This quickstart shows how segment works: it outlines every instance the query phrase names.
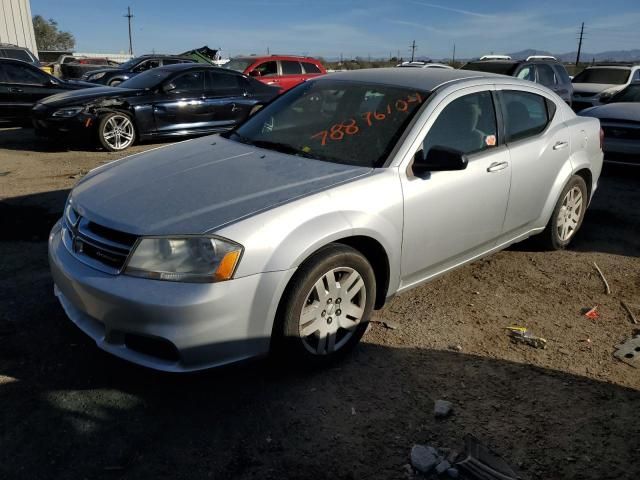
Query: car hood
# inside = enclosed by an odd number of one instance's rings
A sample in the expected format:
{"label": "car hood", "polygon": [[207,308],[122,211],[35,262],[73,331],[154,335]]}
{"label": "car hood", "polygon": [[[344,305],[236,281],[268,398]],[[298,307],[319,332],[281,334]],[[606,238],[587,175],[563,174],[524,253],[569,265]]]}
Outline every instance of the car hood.
{"label": "car hood", "polygon": [[116,87],[98,87],[94,86],[90,88],[84,88],[61,93],[47,97],[39,102],[40,103],[49,106],[56,106],[83,103],[100,99],[115,97],[121,97],[133,96],[139,93],[141,90]]}
{"label": "car hood", "polygon": [[589,108],[580,112],[580,115],[604,119],[611,119],[625,121],[631,121],[640,122],[640,103],[615,102],[600,106]]}
{"label": "car hood", "polygon": [[94,88],[98,86],[94,83],[92,83],[80,80],[66,80],[63,82],[66,86],[77,89],[90,88]]}
{"label": "car hood", "polygon": [[128,233],[139,235],[193,234],[214,231],[226,224],[372,172],[371,168],[350,166],[284,154],[234,142],[219,136],[207,136],[135,155],[103,166],[89,173],[72,191],[72,201],[79,214],[99,224]]}
{"label": "car hood", "polygon": [[621,90],[625,85],[608,84],[588,83],[572,83],[574,91],[574,93],[590,93],[595,94],[611,88],[619,87]]}

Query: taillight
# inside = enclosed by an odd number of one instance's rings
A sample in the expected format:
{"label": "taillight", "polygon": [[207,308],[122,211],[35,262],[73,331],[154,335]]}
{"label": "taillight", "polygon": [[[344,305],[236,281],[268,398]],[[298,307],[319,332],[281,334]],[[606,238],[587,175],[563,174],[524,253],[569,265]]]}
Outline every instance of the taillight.
{"label": "taillight", "polygon": [[602,128],[600,130],[600,146],[601,150],[603,150],[604,144],[604,132]]}

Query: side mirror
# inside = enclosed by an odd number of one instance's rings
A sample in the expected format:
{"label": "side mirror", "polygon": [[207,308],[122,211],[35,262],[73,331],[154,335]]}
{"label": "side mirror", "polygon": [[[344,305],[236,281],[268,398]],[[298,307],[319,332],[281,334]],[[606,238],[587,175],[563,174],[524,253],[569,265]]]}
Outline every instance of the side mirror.
{"label": "side mirror", "polygon": [[176,85],[170,82],[167,83],[162,86],[162,91],[165,93],[170,93],[176,89]]}
{"label": "side mirror", "polygon": [[418,151],[414,158],[412,168],[414,174],[419,175],[435,171],[453,171],[467,169],[468,161],[465,155],[460,151],[441,146],[437,146],[432,148],[425,154],[424,150]]}
{"label": "side mirror", "polygon": [[262,76],[261,71],[257,70],[252,70],[249,72],[249,76],[254,77],[258,77]]}

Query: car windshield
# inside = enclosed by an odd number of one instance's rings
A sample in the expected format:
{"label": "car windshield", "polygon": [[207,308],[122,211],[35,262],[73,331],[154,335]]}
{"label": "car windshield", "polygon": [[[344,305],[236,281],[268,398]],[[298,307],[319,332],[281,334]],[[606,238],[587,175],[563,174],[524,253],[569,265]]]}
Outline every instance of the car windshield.
{"label": "car windshield", "polygon": [[611,98],[609,103],[620,102],[640,102],[640,82],[629,86],[618,93]]}
{"label": "car windshield", "polygon": [[611,84],[625,84],[628,80],[631,71],[630,69],[612,68],[587,68],[573,78],[572,82],[575,83]]}
{"label": "car windshield", "polygon": [[244,72],[248,66],[254,63],[255,59],[235,58],[228,61],[230,62],[225,63],[222,67],[240,72]]}
{"label": "car windshield", "polygon": [[7,57],[7,58],[11,58],[21,60],[30,63],[34,63],[35,59],[24,50],[14,49],[5,49],[4,51]]}
{"label": "car windshield", "polygon": [[321,80],[304,83],[286,93],[264,108],[235,130],[226,136],[233,140],[286,153],[339,163],[377,168],[382,165],[415,114],[428,97],[429,92],[391,86],[339,80]]}
{"label": "car windshield", "polygon": [[148,89],[156,87],[172,74],[172,71],[159,68],[148,70],[137,75],[130,79],[118,84],[118,87],[136,89]]}
{"label": "car windshield", "polygon": [[464,70],[470,70],[507,75],[511,76],[516,68],[517,64],[512,63],[498,62],[470,62],[466,64],[460,68]]}
{"label": "car windshield", "polygon": [[119,65],[117,67],[125,70],[128,70],[132,68],[138,64],[141,60],[141,58],[133,58],[129,60]]}

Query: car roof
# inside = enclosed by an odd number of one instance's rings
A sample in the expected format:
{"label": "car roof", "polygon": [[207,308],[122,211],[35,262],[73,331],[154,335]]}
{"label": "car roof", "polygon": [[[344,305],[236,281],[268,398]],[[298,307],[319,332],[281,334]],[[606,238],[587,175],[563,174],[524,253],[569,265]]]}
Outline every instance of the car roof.
{"label": "car roof", "polygon": [[504,76],[490,73],[467,70],[428,68],[372,68],[333,73],[319,77],[315,82],[324,79],[334,79],[374,83],[401,87],[425,91],[432,91],[443,84],[473,78],[504,78]]}
{"label": "car roof", "polygon": [[158,67],[150,70],[171,71],[185,71],[199,69],[209,69],[219,71],[223,73],[245,76],[240,72],[203,63],[178,63],[180,64],[175,64]]}
{"label": "car roof", "polygon": [[304,56],[291,55],[281,54],[271,54],[273,55],[255,56],[251,55],[245,56],[240,56],[232,57],[232,59],[237,59],[259,61],[266,60],[270,59],[275,60],[283,59],[288,60],[311,61],[318,62],[318,60],[312,57]]}

